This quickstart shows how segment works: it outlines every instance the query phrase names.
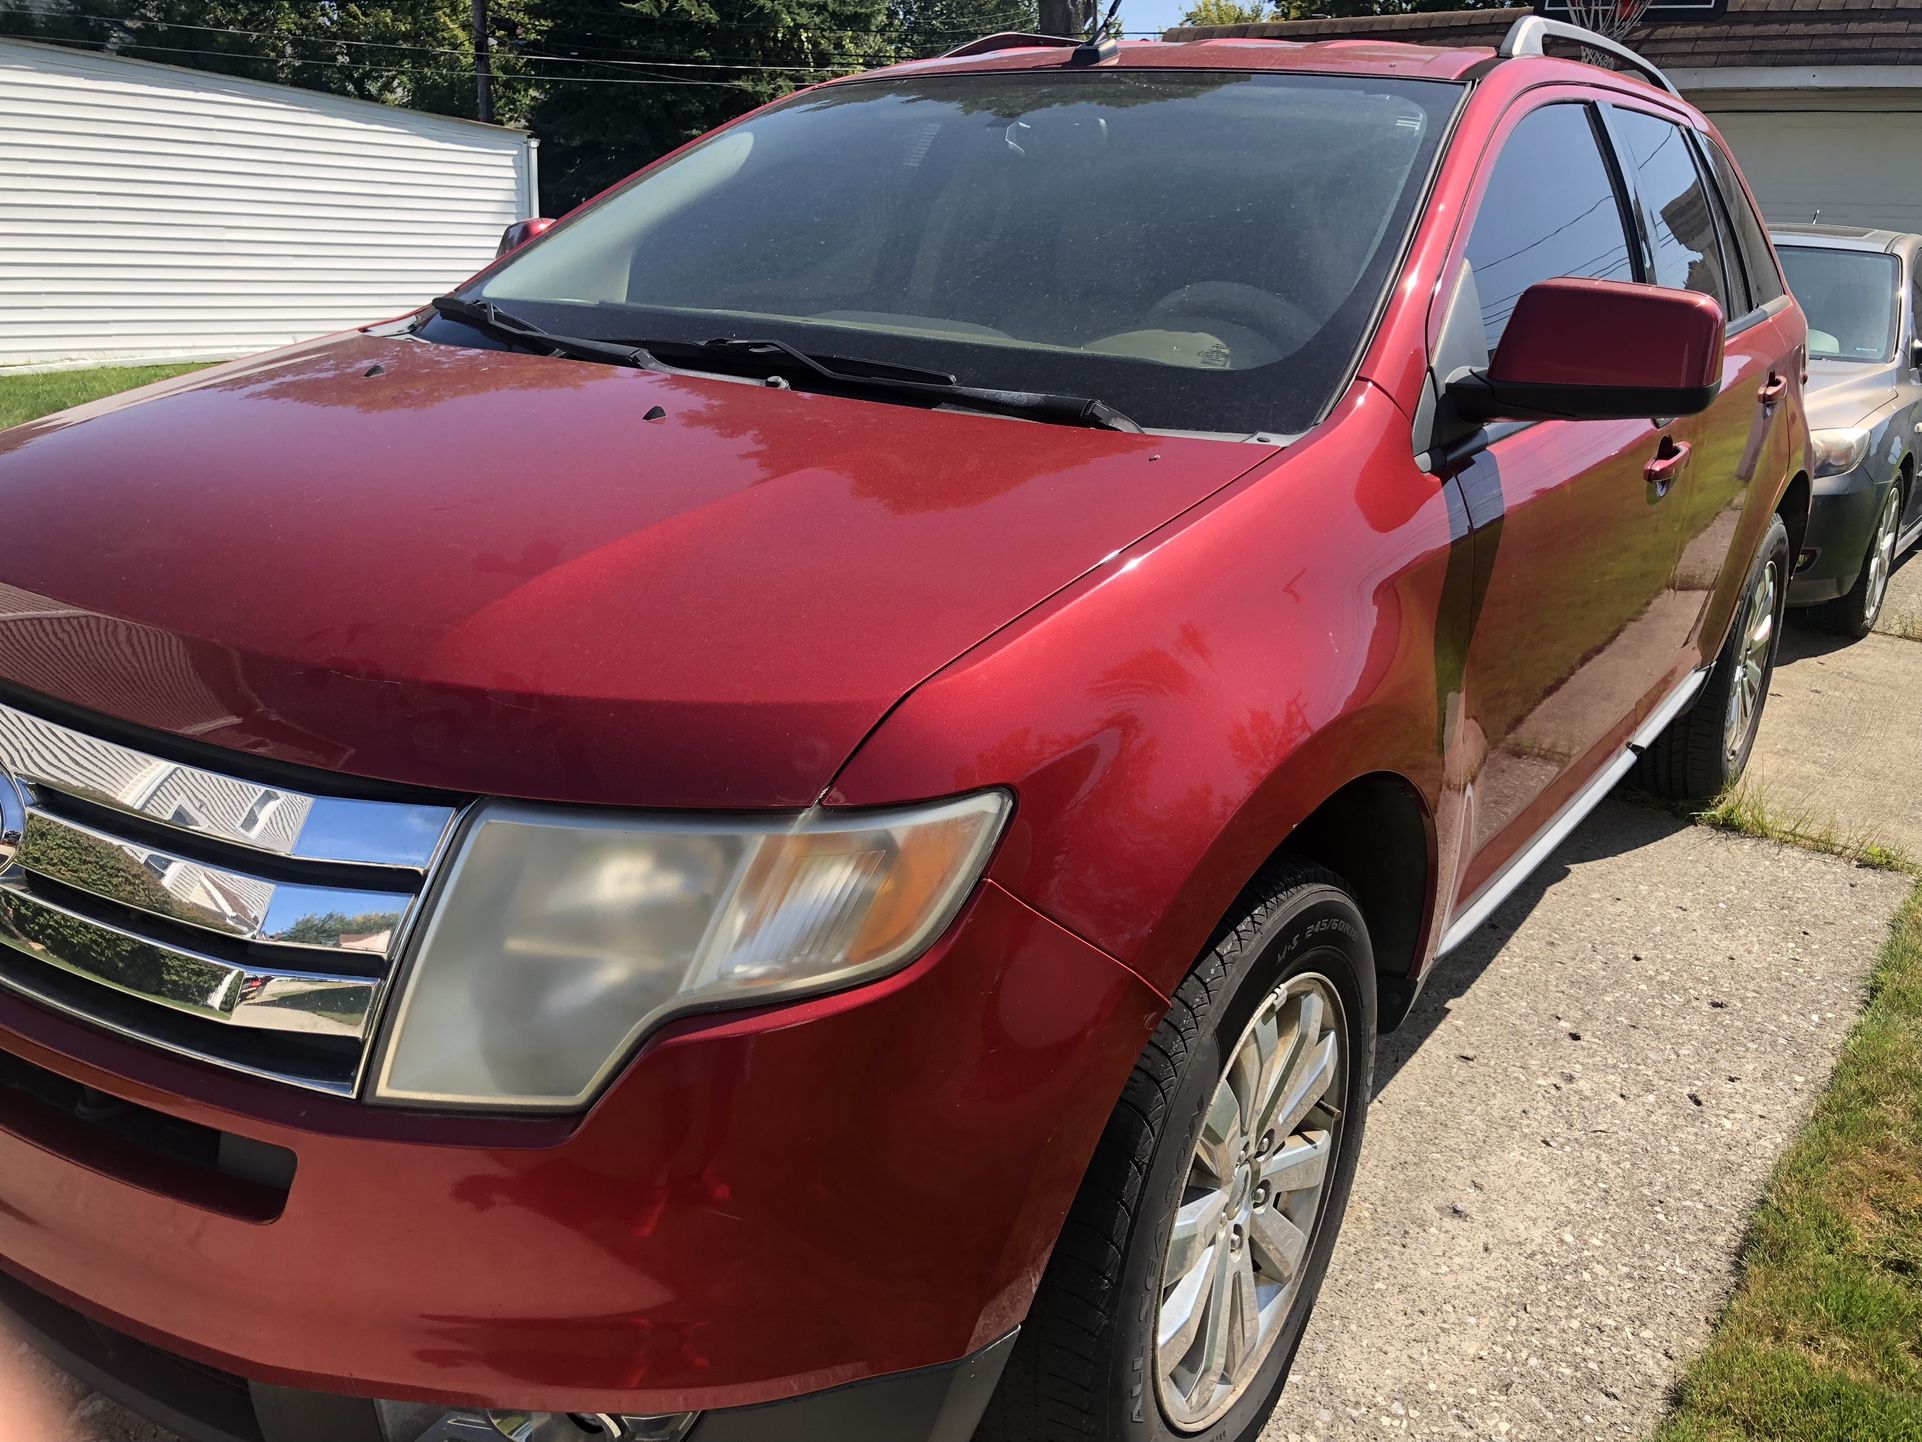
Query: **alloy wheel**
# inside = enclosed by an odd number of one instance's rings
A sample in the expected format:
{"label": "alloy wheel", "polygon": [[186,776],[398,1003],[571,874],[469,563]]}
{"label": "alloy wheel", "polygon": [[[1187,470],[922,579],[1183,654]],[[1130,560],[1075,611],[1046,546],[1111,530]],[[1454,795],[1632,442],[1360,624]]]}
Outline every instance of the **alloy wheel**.
{"label": "alloy wheel", "polygon": [[1868,571],[1864,593],[1864,621],[1871,626],[1880,613],[1892,574],[1897,540],[1900,531],[1901,491],[1900,486],[1891,486],[1879,526],[1871,546],[1867,562]]}
{"label": "alloy wheel", "polygon": [[1267,995],[1237,1042],[1209,1103],[1164,1256],[1156,1335],[1156,1385],[1164,1414],[1176,1428],[1197,1432],[1220,1418],[1247,1389],[1276,1345],[1307,1265],[1340,1138],[1342,1096],[1347,1070],[1342,1007],[1333,985],[1321,975],[1302,973]]}
{"label": "alloy wheel", "polygon": [[1735,659],[1737,669],[1730,691],[1725,729],[1725,749],[1730,760],[1740,760],[1762,701],[1776,621],[1779,588],[1776,559],[1771,556],[1751,591],[1745,614],[1745,631],[1739,641]]}

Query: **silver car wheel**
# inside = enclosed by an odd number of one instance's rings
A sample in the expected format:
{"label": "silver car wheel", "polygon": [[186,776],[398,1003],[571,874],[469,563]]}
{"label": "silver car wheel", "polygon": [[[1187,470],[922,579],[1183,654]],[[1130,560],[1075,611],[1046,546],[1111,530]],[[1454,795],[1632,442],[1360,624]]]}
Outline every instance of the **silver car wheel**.
{"label": "silver car wheel", "polygon": [[1741,757],[1755,716],[1761,705],[1776,620],[1777,601],[1779,592],[1776,561],[1771,556],[1751,592],[1746,617],[1746,631],[1740,639],[1735,659],[1737,668],[1729,698],[1725,730],[1725,752],[1731,760]]}
{"label": "silver car wheel", "polygon": [[1864,621],[1870,625],[1879,616],[1893,571],[1897,539],[1900,531],[1901,487],[1892,484],[1879,526],[1870,548],[1867,564],[1868,573],[1864,596]]}
{"label": "silver car wheel", "polygon": [[1165,1416],[1178,1429],[1197,1432],[1219,1419],[1245,1391],[1273,1350],[1302,1280],[1340,1140],[1340,1105],[1348,1069],[1340,996],[1327,978],[1306,972],[1267,995],[1238,1040],[1210,1101],[1165,1250],[1156,1331],[1156,1387]]}

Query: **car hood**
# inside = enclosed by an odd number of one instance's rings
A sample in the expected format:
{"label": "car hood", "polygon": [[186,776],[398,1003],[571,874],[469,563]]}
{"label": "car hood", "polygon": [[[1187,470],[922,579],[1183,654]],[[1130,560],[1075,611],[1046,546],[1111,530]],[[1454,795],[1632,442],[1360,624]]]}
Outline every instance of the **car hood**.
{"label": "car hood", "polygon": [[39,696],[200,742],[386,781],[545,799],[682,807],[805,806],[900,696],[982,638],[1274,452],[1267,446],[1059,427],[359,333],[220,367],[0,433],[0,680]]}
{"label": "car hood", "polygon": [[1813,429],[1843,428],[1862,424],[1876,412],[1896,398],[1894,372],[1889,366],[1845,361],[1812,359],[1808,365],[1808,380],[1805,393],[1809,423]]}

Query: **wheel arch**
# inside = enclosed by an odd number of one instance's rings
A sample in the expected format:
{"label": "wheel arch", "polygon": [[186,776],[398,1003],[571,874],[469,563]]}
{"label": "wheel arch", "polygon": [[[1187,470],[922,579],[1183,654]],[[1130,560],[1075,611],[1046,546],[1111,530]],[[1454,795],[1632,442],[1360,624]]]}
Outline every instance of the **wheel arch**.
{"label": "wheel arch", "polygon": [[1789,534],[1790,548],[1790,570],[1792,575],[1799,563],[1810,520],[1812,497],[1810,477],[1806,471],[1798,471],[1789,481],[1775,507],[1776,514],[1780,515]]}
{"label": "wheel arch", "polygon": [[1215,925],[1209,944],[1234,923],[1246,896],[1276,862],[1285,857],[1319,864],[1340,877],[1350,890],[1368,926],[1375,964],[1381,1030],[1393,1030],[1412,1004],[1437,917],[1439,890],[1439,851],[1435,815],[1417,784],[1397,771],[1375,771],[1354,777],[1334,789],[1274,839]]}

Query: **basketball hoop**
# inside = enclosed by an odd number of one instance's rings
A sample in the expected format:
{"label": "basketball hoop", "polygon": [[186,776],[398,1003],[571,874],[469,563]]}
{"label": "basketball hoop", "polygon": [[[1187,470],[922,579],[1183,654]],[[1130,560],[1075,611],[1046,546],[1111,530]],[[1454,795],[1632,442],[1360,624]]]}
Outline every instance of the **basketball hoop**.
{"label": "basketball hoop", "polygon": [[[1650,0],[1566,0],[1566,16],[1573,23],[1615,41],[1622,41],[1641,20],[1649,8]],[[1586,62],[1607,67],[1613,64],[1603,52],[1585,49],[1583,57]]]}

